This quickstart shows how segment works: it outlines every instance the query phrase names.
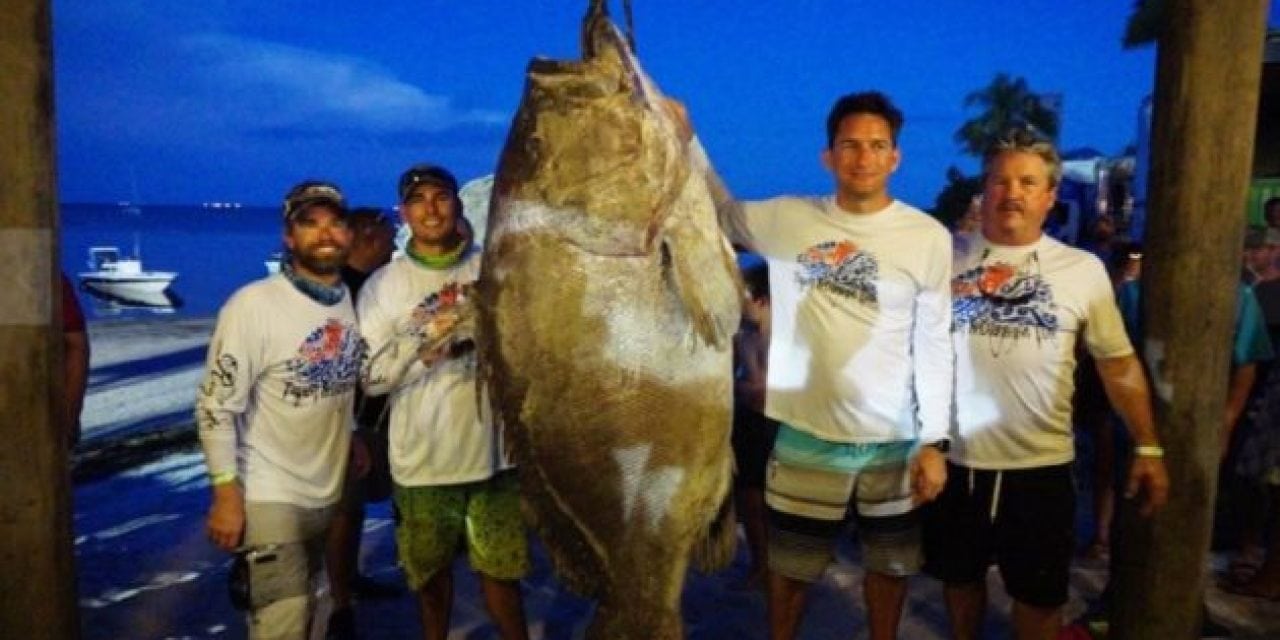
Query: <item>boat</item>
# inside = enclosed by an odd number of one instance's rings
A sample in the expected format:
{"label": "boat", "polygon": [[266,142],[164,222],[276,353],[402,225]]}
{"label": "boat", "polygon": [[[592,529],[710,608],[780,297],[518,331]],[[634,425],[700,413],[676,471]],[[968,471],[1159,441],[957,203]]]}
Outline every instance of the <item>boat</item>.
{"label": "boat", "polygon": [[154,300],[156,295],[166,290],[178,275],[176,272],[144,270],[140,254],[135,250],[135,257],[124,257],[116,246],[96,246],[89,248],[89,271],[78,273],[82,286],[123,300]]}
{"label": "boat", "polygon": [[165,315],[174,313],[183,306],[183,301],[170,288],[160,292],[150,292],[122,297],[87,286],[83,288],[92,305],[94,315],[100,317],[130,315]]}

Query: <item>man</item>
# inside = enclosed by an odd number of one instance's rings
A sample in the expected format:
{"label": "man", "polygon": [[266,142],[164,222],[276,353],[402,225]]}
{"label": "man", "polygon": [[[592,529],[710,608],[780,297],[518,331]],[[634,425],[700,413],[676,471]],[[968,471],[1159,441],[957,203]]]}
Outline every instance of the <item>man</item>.
{"label": "man", "polygon": [[1068,569],[1073,550],[1074,497],[1070,466],[1074,455],[1070,413],[1077,335],[1094,358],[1104,389],[1134,438],[1136,455],[1128,479],[1126,498],[1145,491],[1144,514],[1166,502],[1168,483],[1153,422],[1148,383],[1127,337],[1104,265],[1092,254],[1066,246],[1042,233],[1042,226],[1054,202],[1062,165],[1051,144],[1018,130],[994,146],[986,156],[981,234],[957,249],[952,285],[956,363],[956,435],[943,495],[926,510],[925,544],[928,572],[942,579],[953,633],[961,639],[978,638],[986,602],[985,578],[988,565],[994,558],[1014,603],[1012,621],[1017,638],[1055,638],[1061,625],[1061,606],[1067,600]]}
{"label": "man", "polygon": [[472,287],[480,272],[480,251],[463,231],[457,181],[447,170],[433,165],[418,165],[403,173],[399,183],[402,217],[412,234],[404,254],[374,274],[366,284],[359,303],[361,326],[372,353],[363,382],[369,394],[391,393],[389,457],[398,522],[396,532],[399,555],[410,585],[418,591],[425,638],[443,640],[448,634],[453,588],[451,564],[465,542],[471,565],[480,574],[485,603],[502,636],[508,640],[528,638],[518,581],[529,571],[527,541],[521,517],[518,484],[491,420],[479,413],[482,404],[477,397],[473,332]]}
{"label": "man", "polygon": [[[387,467],[387,417],[385,396],[366,396],[357,389],[355,402],[357,430],[355,434],[356,441],[370,452],[370,469],[368,475],[359,478],[350,467],[343,485],[342,497],[328,533],[325,558],[333,607],[327,630],[329,640],[352,640],[357,637],[352,603],[353,595],[368,599],[396,597],[403,590],[393,585],[380,583],[358,572],[359,556],[366,502],[380,502],[389,496],[389,471]],[[395,226],[391,218],[377,208],[356,208],[349,213],[348,222],[353,239],[341,275],[354,301],[358,300],[360,289],[371,274],[389,261],[395,248]]]}
{"label": "man", "polygon": [[[897,142],[904,117],[883,94],[872,92],[846,95],[834,104],[827,121],[828,145],[820,157],[835,179],[836,193],[827,199],[786,197],[735,205],[713,175],[709,180],[720,207],[723,228],[739,243],[753,246],[769,263],[773,320],[768,362],[765,413],[781,423],[765,484],[771,527],[768,538],[770,626],[773,638],[795,637],[810,584],[820,579],[853,501],[867,570],[864,592],[872,638],[895,638],[906,593],[906,578],[920,569],[921,555],[916,505],[933,499],[943,486],[952,378],[949,283],[951,239],[940,222],[888,195],[888,181],[902,158]],[[672,116],[688,130],[680,105],[671,104]]]}
{"label": "man", "polygon": [[208,354],[208,371],[197,395],[196,417],[214,496],[207,520],[208,534],[216,545],[229,551],[241,548],[240,561],[246,570],[251,639],[306,639],[313,605],[312,584],[320,564],[326,530],[339,497],[349,449],[353,399],[364,351],[351,301],[339,276],[350,242],[342,193],[331,183],[308,181],[291,188],[284,201],[284,242],[290,254],[280,273],[240,288],[221,310]]}

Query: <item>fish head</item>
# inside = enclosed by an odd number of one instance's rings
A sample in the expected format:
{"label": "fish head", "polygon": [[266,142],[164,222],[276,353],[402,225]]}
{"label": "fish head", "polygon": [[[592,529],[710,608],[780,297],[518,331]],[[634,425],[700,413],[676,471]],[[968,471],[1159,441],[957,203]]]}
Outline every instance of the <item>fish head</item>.
{"label": "fish head", "polygon": [[503,232],[503,215],[537,208],[538,216],[526,215],[525,224],[506,221],[527,231],[533,217],[571,243],[596,255],[648,255],[657,250],[657,240],[664,222],[690,175],[687,147],[655,84],[647,77],[618,28],[605,15],[589,16],[583,26],[583,59],[570,61],[534,59],[527,68],[525,92],[501,157],[494,187],[492,211],[500,211],[489,230]]}

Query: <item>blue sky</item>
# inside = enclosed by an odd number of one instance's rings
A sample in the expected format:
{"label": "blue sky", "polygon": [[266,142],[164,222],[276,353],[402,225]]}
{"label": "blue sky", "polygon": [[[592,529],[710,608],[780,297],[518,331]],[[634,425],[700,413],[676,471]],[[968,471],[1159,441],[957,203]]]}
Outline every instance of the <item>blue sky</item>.
{"label": "blue sky", "polygon": [[[134,175],[139,199],[152,204],[215,201],[275,204],[290,184],[309,176],[338,181],[355,204],[392,205],[396,177],[407,165],[424,160],[445,164],[465,180],[491,172],[523,87],[523,71],[531,56],[576,57],[579,25],[587,0],[342,2],[330,0],[155,2],[136,0],[54,0],[54,25],[60,195],[65,202],[130,200]],[[976,163],[959,153],[951,135],[967,116],[962,99],[1001,71],[1026,77],[1033,90],[1063,94],[1062,148],[1089,146],[1113,154],[1135,140],[1138,104],[1153,86],[1154,48],[1124,51],[1119,44],[1132,0],[1025,1],[955,0],[724,2],[633,0],[640,59],[665,92],[687,102],[700,136],[725,180],[740,197],[830,192],[831,180],[818,163],[827,108],[841,93],[872,88],[886,91],[904,111],[903,164],[892,184],[896,195],[921,207],[931,206],[951,163],[971,172]],[[1280,26],[1280,8],[1272,4],[1269,23]]]}

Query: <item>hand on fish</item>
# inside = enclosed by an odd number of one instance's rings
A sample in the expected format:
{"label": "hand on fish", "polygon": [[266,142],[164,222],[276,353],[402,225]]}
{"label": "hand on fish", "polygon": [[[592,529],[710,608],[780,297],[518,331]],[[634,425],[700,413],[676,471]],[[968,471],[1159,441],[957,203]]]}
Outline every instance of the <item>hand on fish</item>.
{"label": "hand on fish", "polygon": [[474,333],[474,318],[467,308],[461,308],[455,312],[443,313],[434,318],[427,328],[427,334],[419,349],[419,356],[424,365],[429,367],[444,360],[464,357],[475,350]]}

